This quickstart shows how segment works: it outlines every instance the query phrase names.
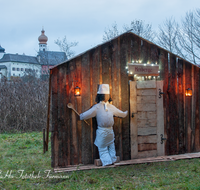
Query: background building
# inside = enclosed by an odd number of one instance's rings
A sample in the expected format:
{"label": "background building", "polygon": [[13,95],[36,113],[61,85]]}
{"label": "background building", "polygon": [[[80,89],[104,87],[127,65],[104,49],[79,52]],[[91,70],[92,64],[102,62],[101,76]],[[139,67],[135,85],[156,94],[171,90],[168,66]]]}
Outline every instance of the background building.
{"label": "background building", "polygon": [[48,51],[47,45],[48,37],[43,33],[45,33],[44,29],[42,29],[41,34],[38,38],[39,44],[39,51],[37,55],[38,56],[31,56],[15,54],[9,54],[5,53],[5,49],[0,46],[0,72],[1,78],[5,77],[9,80],[16,77],[23,77],[24,75],[31,74],[38,78],[42,77],[43,78],[49,77],[48,76],[49,72],[49,68],[62,62],[66,60],[66,55],[64,52]]}

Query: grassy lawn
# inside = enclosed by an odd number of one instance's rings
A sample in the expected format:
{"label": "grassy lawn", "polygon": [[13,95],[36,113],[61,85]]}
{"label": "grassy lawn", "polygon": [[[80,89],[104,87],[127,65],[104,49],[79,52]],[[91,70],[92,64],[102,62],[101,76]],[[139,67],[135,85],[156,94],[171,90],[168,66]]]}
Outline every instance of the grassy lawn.
{"label": "grassy lawn", "polygon": [[50,149],[47,153],[43,154],[42,133],[36,132],[31,133],[15,134],[0,134],[0,189],[23,189],[82,189],[149,189],[200,189],[200,159],[183,160],[167,162],[121,166],[114,168],[110,168],[95,170],[81,171],[66,173],[53,173],[51,166],[51,158]]}

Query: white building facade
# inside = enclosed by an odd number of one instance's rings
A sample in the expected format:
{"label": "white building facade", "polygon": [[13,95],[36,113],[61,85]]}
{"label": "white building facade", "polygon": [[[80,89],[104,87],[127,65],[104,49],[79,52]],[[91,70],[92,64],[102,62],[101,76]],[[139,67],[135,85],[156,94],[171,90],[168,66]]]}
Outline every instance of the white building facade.
{"label": "white building facade", "polygon": [[38,78],[39,78],[43,75],[48,75],[47,70],[53,66],[58,64],[66,60],[66,54],[63,52],[47,51],[47,43],[48,39],[45,33],[44,29],[42,29],[41,34],[38,38],[39,44],[39,51],[37,56],[31,56],[15,54],[9,54],[5,53],[5,49],[0,46],[0,67],[2,67],[2,73],[0,69],[1,77],[1,79],[4,75],[8,80],[12,80],[12,78],[18,77],[22,77],[25,75],[31,74]]}
{"label": "white building facade", "polygon": [[32,74],[38,78],[40,78],[41,74],[41,64],[38,62],[37,57],[23,55],[13,54],[4,54],[4,55],[0,61],[0,66],[6,66],[7,70],[8,71],[3,73],[7,75],[5,77],[9,80],[16,77],[23,77],[23,76],[31,73]]}

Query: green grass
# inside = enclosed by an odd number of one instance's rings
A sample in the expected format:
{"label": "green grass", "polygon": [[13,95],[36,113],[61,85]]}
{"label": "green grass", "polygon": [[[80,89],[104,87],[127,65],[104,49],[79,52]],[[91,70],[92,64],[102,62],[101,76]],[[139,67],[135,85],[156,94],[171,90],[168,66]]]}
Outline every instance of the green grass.
{"label": "green grass", "polygon": [[[51,166],[51,153],[50,149],[47,153],[43,154],[42,133],[36,132],[31,133],[13,134],[0,134],[0,189],[10,190],[15,189],[84,189],[141,189],[189,189],[200,189],[200,159],[181,160],[177,161],[143,164],[123,166],[113,168],[107,168],[103,169],[60,173],[53,173]],[[48,171],[50,176],[55,178],[47,177]],[[22,171],[23,169],[23,174],[21,177]]]}

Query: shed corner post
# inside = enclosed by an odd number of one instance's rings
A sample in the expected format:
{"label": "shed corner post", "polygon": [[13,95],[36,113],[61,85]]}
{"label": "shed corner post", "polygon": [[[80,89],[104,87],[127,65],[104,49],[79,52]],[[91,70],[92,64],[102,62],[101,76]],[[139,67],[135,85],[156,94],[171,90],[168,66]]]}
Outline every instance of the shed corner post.
{"label": "shed corner post", "polygon": [[51,94],[51,81],[52,71],[50,68],[49,82],[49,88],[48,99],[48,103],[47,118],[47,123],[46,138],[46,144],[45,142],[46,146],[46,151],[48,151],[48,147],[49,135],[49,126],[50,112],[50,108]]}

